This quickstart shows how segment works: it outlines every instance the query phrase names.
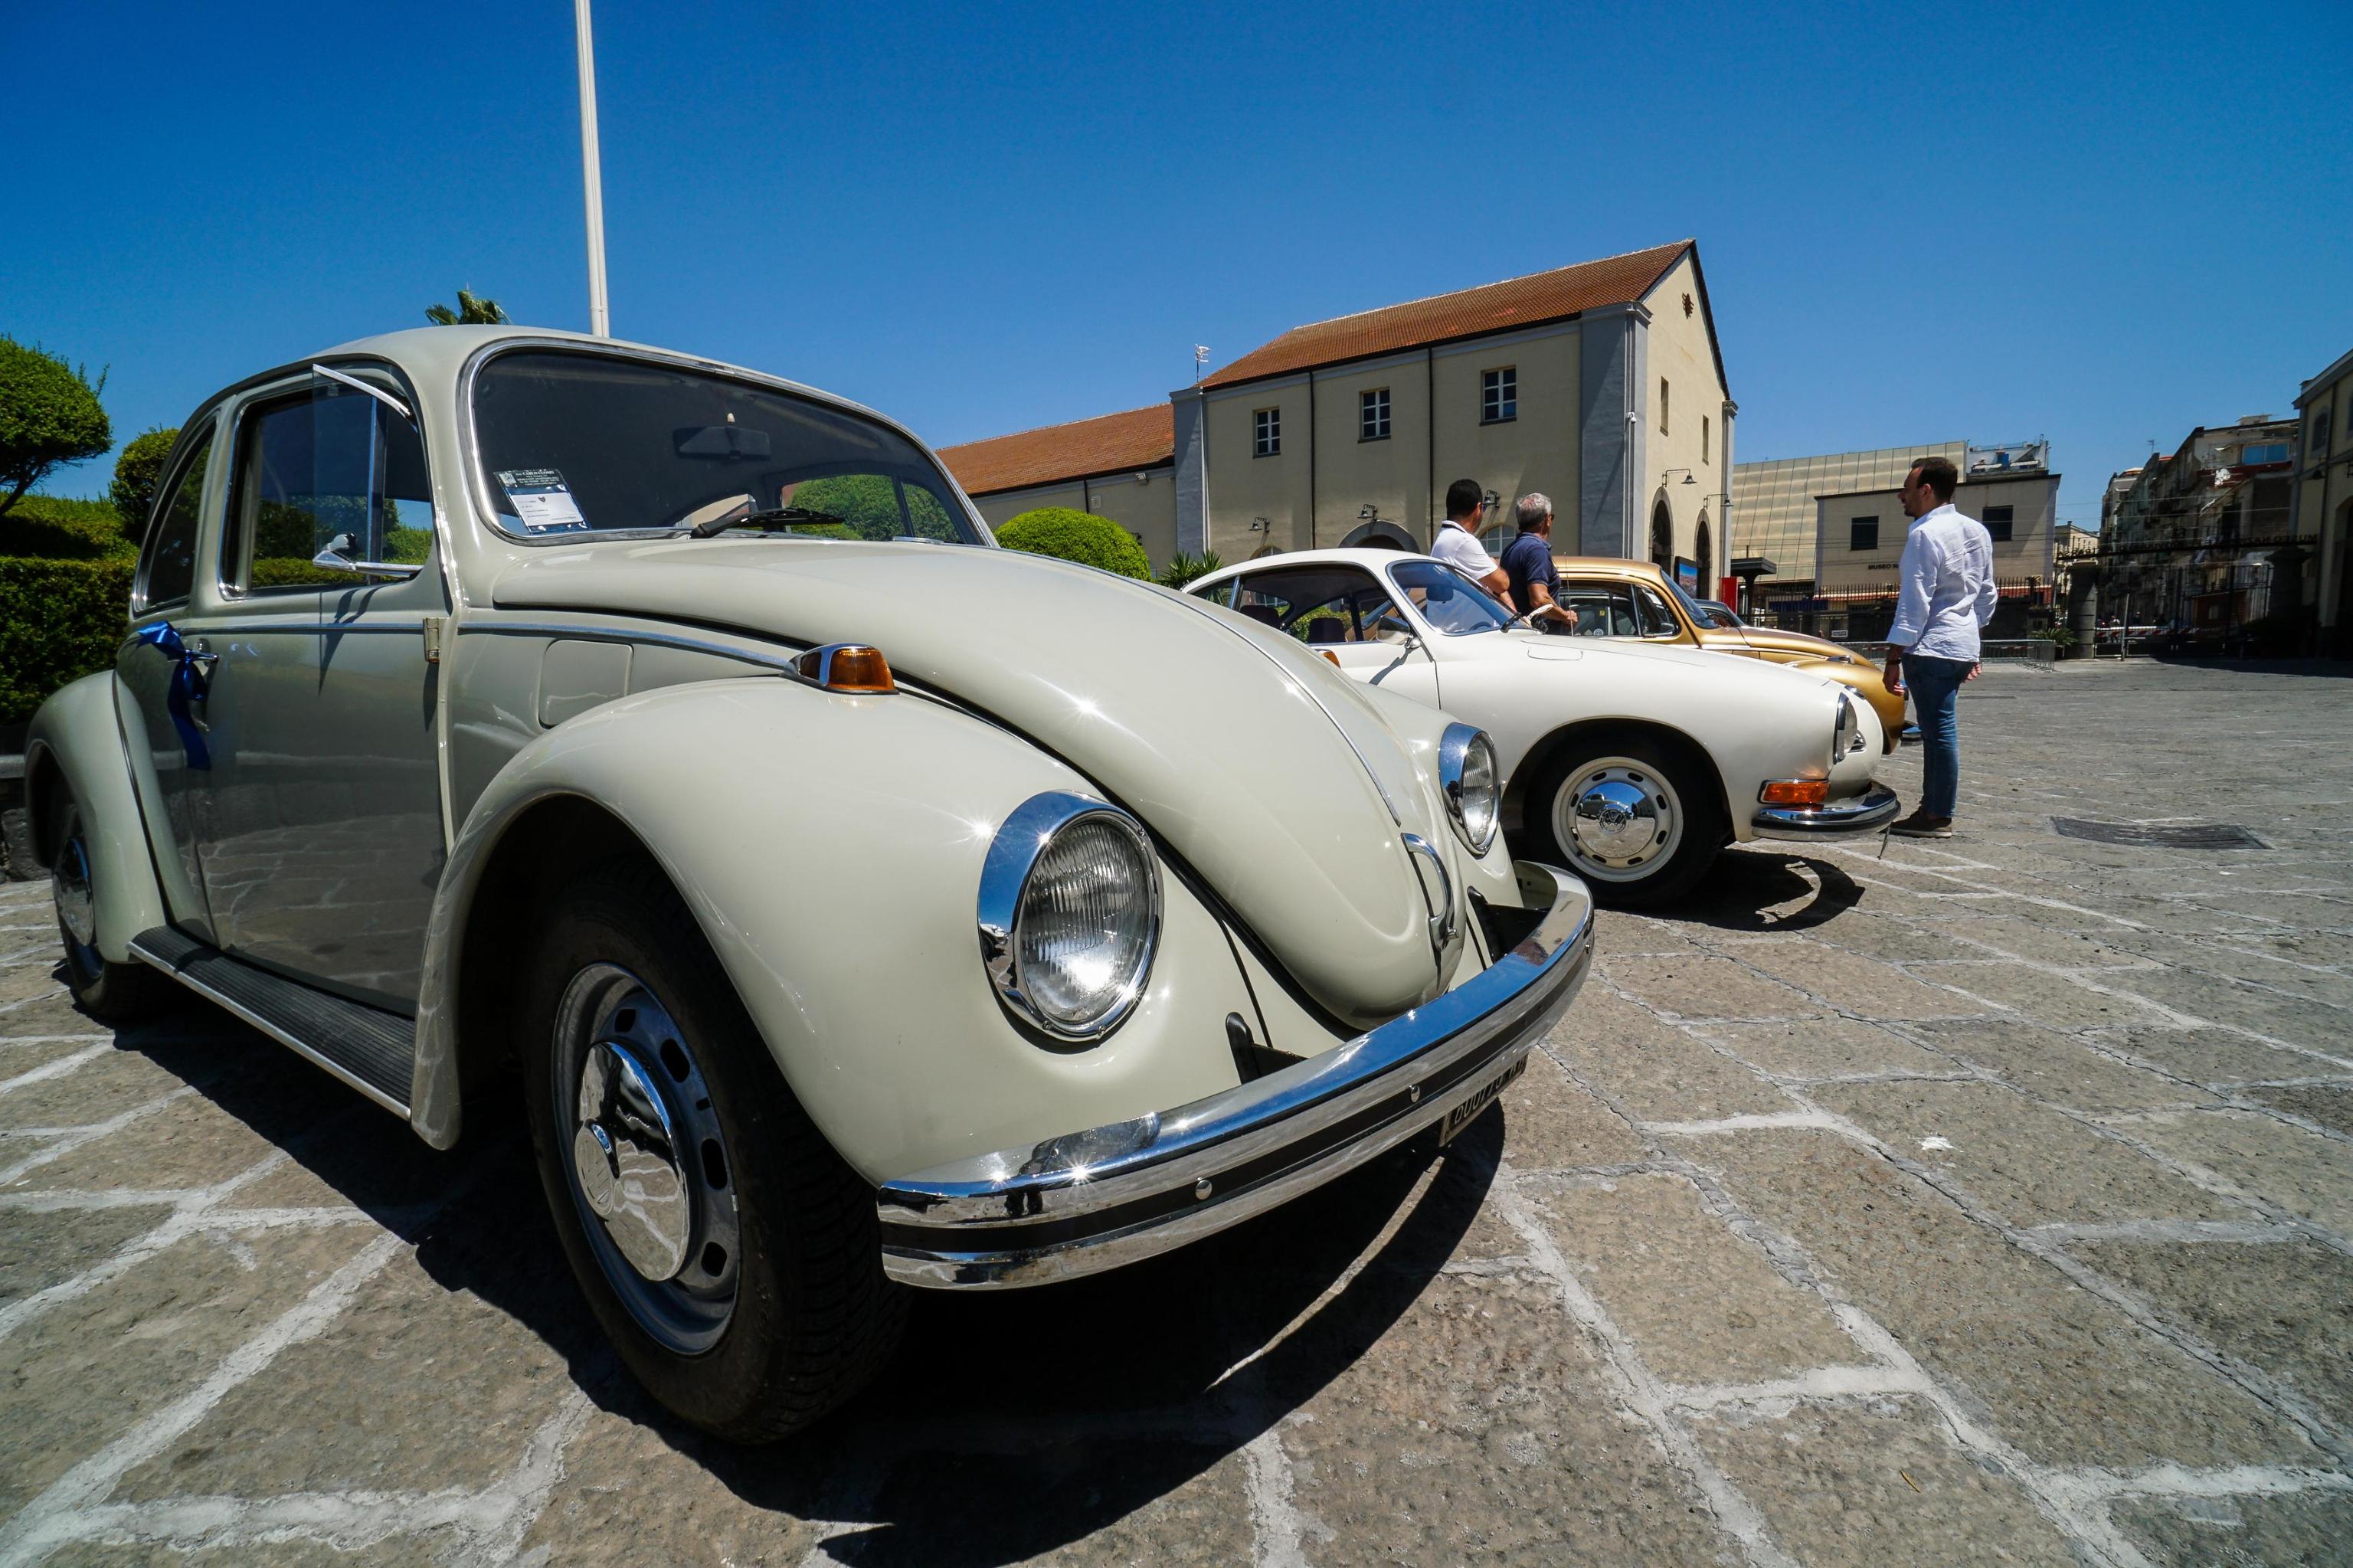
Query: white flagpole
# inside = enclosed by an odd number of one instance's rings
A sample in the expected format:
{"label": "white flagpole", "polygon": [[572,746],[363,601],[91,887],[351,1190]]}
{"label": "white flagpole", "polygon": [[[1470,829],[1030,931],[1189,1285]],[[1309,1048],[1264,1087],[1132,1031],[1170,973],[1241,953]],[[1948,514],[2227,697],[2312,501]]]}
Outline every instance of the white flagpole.
{"label": "white flagpole", "polygon": [[607,302],[593,48],[589,0],[575,0],[575,23],[585,191],[591,334],[599,336],[610,336]]}

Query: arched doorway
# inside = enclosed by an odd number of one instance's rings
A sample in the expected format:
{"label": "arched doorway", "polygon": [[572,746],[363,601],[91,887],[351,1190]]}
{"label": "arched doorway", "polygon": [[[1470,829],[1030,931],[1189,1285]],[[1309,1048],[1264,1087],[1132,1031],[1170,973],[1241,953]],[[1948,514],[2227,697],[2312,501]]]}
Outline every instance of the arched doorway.
{"label": "arched doorway", "polygon": [[1713,598],[1717,585],[1713,569],[1711,528],[1706,514],[1703,510],[1697,521],[1695,534],[1694,557],[1699,583],[1699,597]]}
{"label": "arched doorway", "polygon": [[1361,524],[1345,535],[1341,543],[1343,547],[1383,548],[1419,554],[1423,547],[1399,525],[1385,521],[1377,521]]}
{"label": "arched doorway", "polygon": [[1672,574],[1674,556],[1672,519],[1666,497],[1662,492],[1655,498],[1651,523],[1650,555],[1651,561],[1663,571]]}

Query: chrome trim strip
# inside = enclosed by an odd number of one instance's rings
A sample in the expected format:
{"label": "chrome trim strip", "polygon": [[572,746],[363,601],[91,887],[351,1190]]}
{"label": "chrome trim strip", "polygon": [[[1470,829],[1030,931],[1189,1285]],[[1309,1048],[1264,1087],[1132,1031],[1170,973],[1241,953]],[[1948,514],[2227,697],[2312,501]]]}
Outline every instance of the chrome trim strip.
{"label": "chrome trim strip", "polygon": [[[1131,815],[1106,802],[1062,791],[1046,791],[1031,797],[1009,813],[991,842],[981,873],[976,910],[978,938],[984,967],[1001,1003],[1022,1022],[1059,1042],[1084,1046],[1103,1039],[1129,1015],[1145,992],[1156,951],[1162,916],[1162,892],[1157,857],[1149,835]],[[1133,986],[1090,1025],[1077,1029],[1050,1019],[1038,1007],[1021,983],[1017,959],[1022,899],[1034,866],[1059,833],[1073,824],[1094,817],[1113,823],[1128,835],[1146,869],[1151,906],[1150,929],[1140,970]]]}
{"label": "chrome trim strip", "polygon": [[653,644],[707,653],[764,667],[812,685],[797,668],[798,653],[770,653],[677,633],[636,628],[602,628],[567,621],[484,620],[479,611],[455,628],[458,636],[482,635],[543,636],[562,639]]}
{"label": "chrome trim strip", "polygon": [[418,421],[409,406],[391,394],[347,374],[334,370],[322,364],[314,363],[309,366],[311,376],[331,380],[361,392],[375,399],[396,413],[405,420],[414,425]]}
{"label": "chrome trim strip", "polygon": [[1166,1251],[1236,1224],[1326,1181],[1433,1125],[1515,1066],[1572,1001],[1591,966],[1593,904],[1582,883],[1565,873],[1523,861],[1515,865],[1524,898],[1546,910],[1528,937],[1465,984],[1320,1056],[1184,1107],[943,1166],[885,1183],[877,1195],[885,1272],[902,1283],[934,1287],[997,1288],[1079,1277]]}
{"label": "chrome trim strip", "polygon": [[407,1120],[411,1108],[370,1085],[278,1023],[179,969],[162,957],[141,947],[135,937],[129,944],[130,954],[257,1028],[385,1108]]}
{"label": "chrome trim strip", "polygon": [[1752,826],[1758,838],[1799,840],[1872,832],[1894,819],[1901,806],[1894,789],[1879,784],[1862,796],[1813,807],[1765,807],[1753,817]]}

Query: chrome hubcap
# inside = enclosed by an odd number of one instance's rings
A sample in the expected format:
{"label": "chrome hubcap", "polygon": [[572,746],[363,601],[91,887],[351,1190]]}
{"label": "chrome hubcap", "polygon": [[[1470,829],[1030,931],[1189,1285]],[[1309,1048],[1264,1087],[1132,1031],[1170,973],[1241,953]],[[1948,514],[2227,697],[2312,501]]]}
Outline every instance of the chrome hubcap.
{"label": "chrome hubcap", "polygon": [[589,1241],[608,1281],[642,1329],[668,1348],[684,1355],[708,1349],[727,1325],[735,1298],[739,1225],[731,1160],[701,1069],[684,1035],[659,998],[631,973],[612,965],[593,965],[573,978],[558,1008],[554,1088],[572,1124],[565,1161]]}
{"label": "chrome hubcap", "polygon": [[1603,881],[1631,882],[1648,875],[1672,855],[1681,832],[1681,804],[1672,785],[1647,764],[1625,758],[1610,757],[1592,760],[1569,775],[1553,802],[1555,835],[1582,874]]}
{"label": "chrome hubcap", "polygon": [[53,895],[60,923],[72,941],[86,948],[93,943],[95,936],[94,897],[86,848],[79,834],[69,839],[60,850],[52,871]]}

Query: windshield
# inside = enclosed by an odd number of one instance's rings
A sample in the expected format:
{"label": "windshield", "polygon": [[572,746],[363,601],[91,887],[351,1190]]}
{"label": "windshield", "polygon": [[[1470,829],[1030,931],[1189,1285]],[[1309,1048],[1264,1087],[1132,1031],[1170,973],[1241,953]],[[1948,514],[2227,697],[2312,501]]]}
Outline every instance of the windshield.
{"label": "windshield", "polygon": [[1448,635],[1500,630],[1513,624],[1514,613],[1455,568],[1435,560],[1406,560],[1388,568],[1391,578],[1436,630]]}
{"label": "windshield", "polygon": [[981,537],[935,465],[909,440],[868,419],[786,392],[666,365],[596,353],[529,349],[502,355],[482,366],[473,385],[473,420],[480,461],[501,528],[533,539],[611,530],[681,530],[744,516],[780,535],[878,540],[909,536],[976,545]]}

